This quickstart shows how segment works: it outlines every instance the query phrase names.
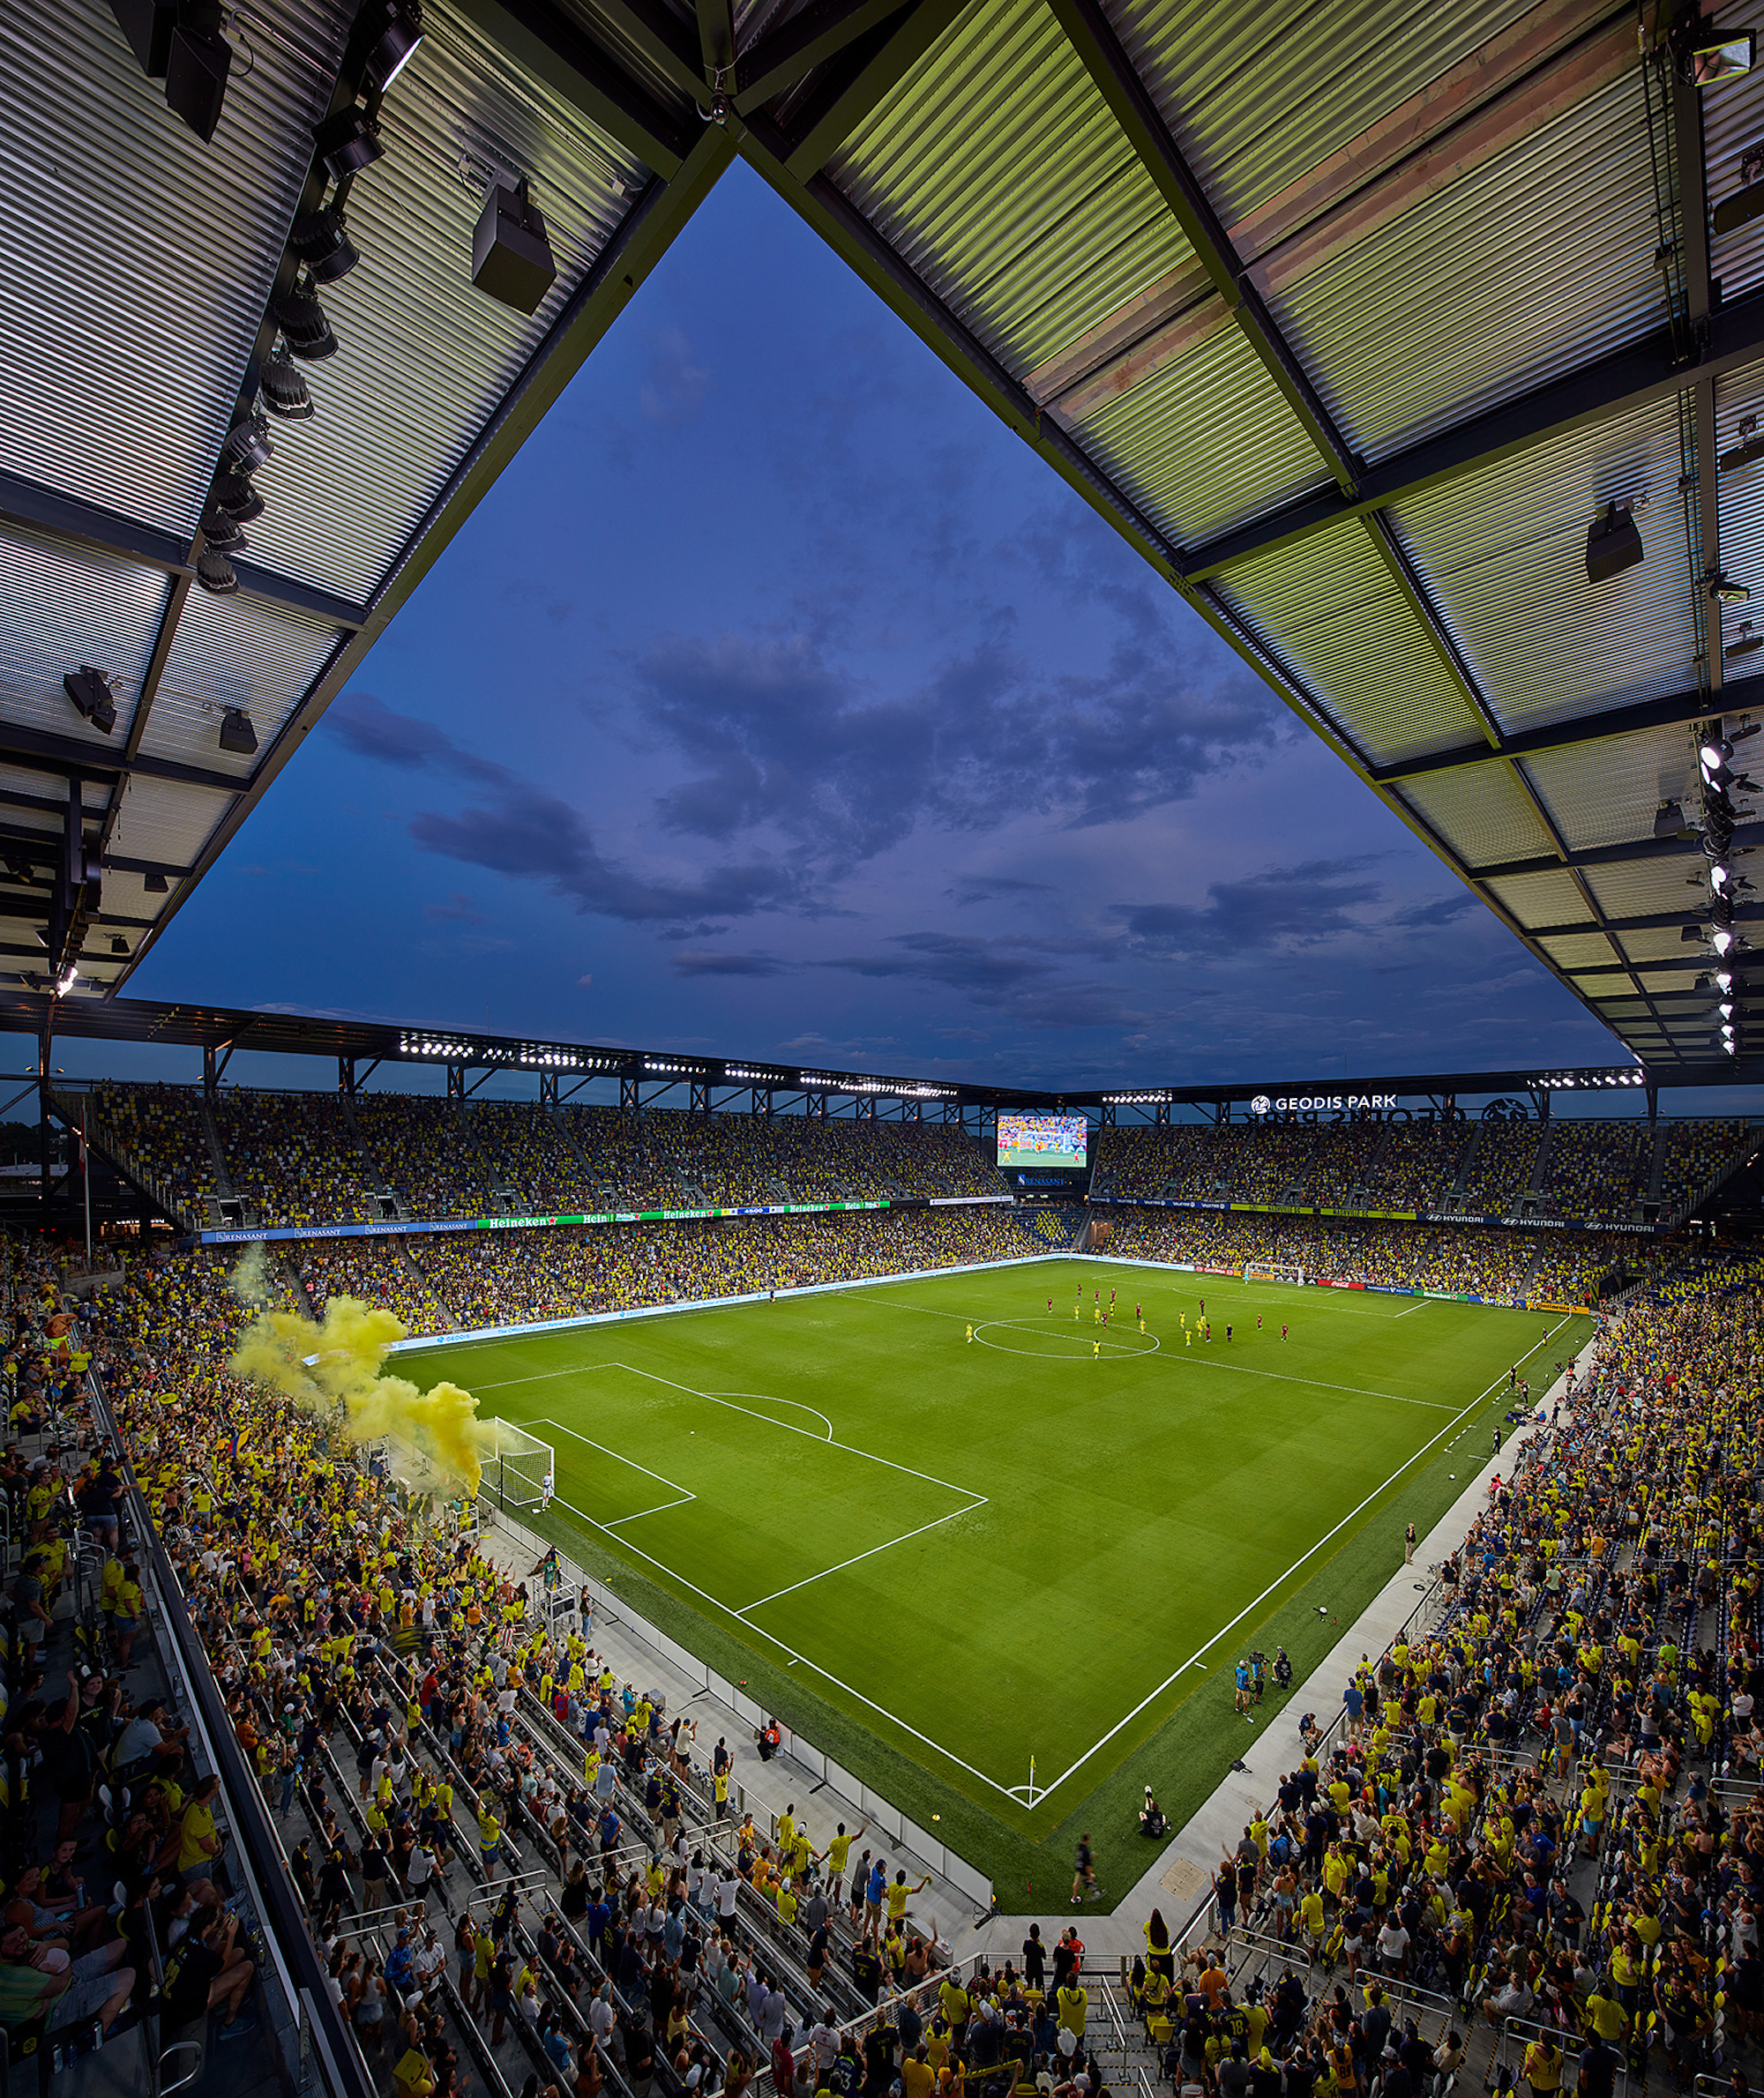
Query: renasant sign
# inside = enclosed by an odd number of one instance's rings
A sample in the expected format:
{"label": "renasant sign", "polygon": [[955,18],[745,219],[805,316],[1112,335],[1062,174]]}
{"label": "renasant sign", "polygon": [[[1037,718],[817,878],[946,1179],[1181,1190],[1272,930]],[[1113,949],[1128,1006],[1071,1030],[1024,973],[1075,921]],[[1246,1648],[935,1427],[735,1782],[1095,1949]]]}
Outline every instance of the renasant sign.
{"label": "renasant sign", "polygon": [[1332,1110],[1389,1109],[1398,1106],[1398,1095],[1336,1095],[1289,1096],[1272,1099],[1265,1094],[1259,1094],[1250,1101],[1251,1112],[1259,1116],[1273,1112]]}

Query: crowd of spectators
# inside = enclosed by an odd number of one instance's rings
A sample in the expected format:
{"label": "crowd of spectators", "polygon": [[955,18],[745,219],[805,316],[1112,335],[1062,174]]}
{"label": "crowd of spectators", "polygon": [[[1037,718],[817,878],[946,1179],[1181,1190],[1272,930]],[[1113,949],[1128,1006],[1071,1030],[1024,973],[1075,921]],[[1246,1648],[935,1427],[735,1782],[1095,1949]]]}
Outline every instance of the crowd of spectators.
{"label": "crowd of spectators", "polygon": [[1659,1194],[1663,1215],[1673,1220],[1705,1195],[1715,1183],[1746,1156],[1753,1142],[1748,1124],[1735,1120],[1683,1120],[1667,1124],[1667,1137]]}
{"label": "crowd of spectators", "polygon": [[371,1236],[351,1239],[304,1240],[292,1243],[300,1284],[314,1317],[321,1317],[327,1299],[346,1295],[393,1310],[412,1333],[432,1333],[449,1330],[454,1323],[429,1273],[410,1257],[401,1238]]}
{"label": "crowd of spectators", "polygon": [[[825,1809],[759,1825],[729,1799],[729,1756],[616,1674],[594,1647],[587,1612],[552,1609],[555,1561],[520,1575],[405,1495],[326,1424],[223,1368],[240,1308],[214,1295],[207,1264],[143,1261],[100,1315],[112,1339],[107,1381],[122,1436],[183,1589],[239,1743],[280,1830],[291,1880],[340,2010],[375,2084],[395,2098],[444,2098],[477,2086],[578,2098],[647,2098],[652,2089],[739,2098],[769,2072],[778,2098],[860,2093],[882,2065],[990,2064],[1019,2048],[1026,2072],[1050,2057],[1067,2082],[1085,2064],[1060,2045],[1053,1991],[1026,1997],[1016,1972],[937,1982],[951,1955],[916,1907],[924,1887]],[[212,1786],[192,1785],[169,1830],[176,1873],[165,1904],[216,1957],[174,1959],[163,2008],[168,2028],[208,2005],[249,2031],[254,1975],[220,1914]],[[78,1968],[83,2006],[104,1982],[108,2020],[136,1986],[126,1965]],[[152,1728],[147,1795],[171,1784],[182,1745]],[[125,1822],[125,1878],[146,1879],[157,1848]],[[67,1903],[69,1929],[109,1930],[76,1900]],[[60,1879],[19,1889],[36,1904],[60,1904]],[[886,1996],[890,2015],[864,2030],[858,2020]]]}
{"label": "crowd of spectators", "polygon": [[111,1153],[160,1197],[175,1213],[200,1221],[208,1221],[209,1206],[217,1191],[210,1151],[202,1119],[200,1093],[194,1088],[156,1085],[125,1085],[101,1080],[91,1094],[89,1139],[99,1148]]}
{"label": "crowd of spectators", "polygon": [[[1167,2035],[1185,2079],[1210,2092],[1409,2093],[1449,2088],[1475,2033],[1495,2049],[1481,2079],[1489,2087],[1609,2098],[1621,2072],[1638,2081],[1654,2055],[1681,2089],[1732,2066],[1764,2012],[1758,1906],[1764,1825],[1756,1699],[1764,1693],[1755,1477],[1764,1443],[1759,1386],[1760,1298],[1631,1311],[1596,1365],[1532,1442],[1439,1575],[1442,1603],[1353,1673],[1340,1714],[1304,1715],[1294,1766],[1215,1873],[1215,1915],[1226,1932],[1245,1926],[1348,1976],[1314,1999],[1277,1954],[1244,2001],[1214,1949],[1200,1945],[1179,1967],[1156,1918],[1133,1982],[1149,2026]],[[1457,2008],[1453,2027],[1428,2044],[1416,2032],[1416,1990]]]}
{"label": "crowd of spectators", "polygon": [[1517,1213],[1522,1197],[1533,1184],[1542,1125],[1534,1121],[1484,1122],[1476,1124],[1473,1146],[1461,1173],[1461,1187],[1454,1198],[1455,1206],[1470,1213],[1506,1214]]}
{"label": "crowd of spectators", "polygon": [[1588,1223],[1628,1221],[1646,1196],[1651,1180],[1655,1147],[1655,1130],[1643,1121],[1587,1120],[1558,1117],[1552,1122],[1544,1166],[1541,1206],[1548,1213]]}
{"label": "crowd of spectators", "polygon": [[[1476,1226],[1430,1226],[1378,1219],[1288,1217],[1208,1211],[1147,1211],[1114,1210],[1108,1251],[1116,1256],[1234,1269],[1251,1264],[1288,1266],[1332,1280],[1471,1295],[1499,1302],[1523,1301],[1543,1239],[1527,1232]],[[1608,1243],[1588,1257],[1594,1264],[1614,1257]]]}
{"label": "crowd of spectators", "polygon": [[247,1199],[258,1222],[269,1228],[370,1221],[378,1214],[365,1185],[370,1169],[353,1135],[344,1107],[336,1095],[225,1088],[217,1093],[213,1110],[216,1131],[235,1189]]}

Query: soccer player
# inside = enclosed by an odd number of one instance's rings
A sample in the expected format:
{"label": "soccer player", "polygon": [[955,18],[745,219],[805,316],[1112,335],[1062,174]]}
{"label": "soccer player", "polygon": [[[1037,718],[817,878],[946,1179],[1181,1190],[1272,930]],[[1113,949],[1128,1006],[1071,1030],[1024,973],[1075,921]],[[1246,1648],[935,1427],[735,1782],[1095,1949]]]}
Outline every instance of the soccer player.
{"label": "soccer player", "polygon": [[1081,1295],[1079,1302],[1074,1304],[1073,1317],[1076,1323],[1080,1318],[1081,1307]]}
{"label": "soccer player", "polygon": [[1102,1319],[1102,1314],[1099,1301],[1093,1308],[1093,1323],[1100,1325]]}
{"label": "soccer player", "polygon": [[1192,1346],[1193,1338],[1193,1330],[1187,1328],[1185,1322],[1184,1330],[1185,1346]]}
{"label": "soccer player", "polygon": [[1100,1341],[1093,1341],[1093,1359],[1100,1359]]}
{"label": "soccer player", "polygon": [[1199,1299],[1199,1310],[1200,1314],[1204,1318],[1205,1313],[1205,1303],[1204,1298]]}
{"label": "soccer player", "polygon": [[1143,1316],[1140,1316],[1138,1320],[1139,1330],[1142,1337],[1146,1332],[1146,1327]]}
{"label": "soccer player", "polygon": [[1282,1329],[1282,1341],[1286,1340],[1288,1337],[1288,1326],[1283,1322]]}
{"label": "soccer player", "polygon": [[1110,1297],[1110,1304],[1113,1305],[1116,1300],[1117,1292],[1115,1288],[1111,1286]]}
{"label": "soccer player", "polygon": [[1225,1339],[1228,1344],[1232,1338],[1232,1325],[1230,1322],[1227,1322],[1225,1328]]}
{"label": "soccer player", "polygon": [[1211,1336],[1210,1321],[1207,1321],[1204,1327],[1204,1340],[1210,1345]]}
{"label": "soccer player", "polygon": [[1257,1316],[1257,1328],[1258,1332],[1262,1331],[1262,1315],[1259,1313]]}
{"label": "soccer player", "polygon": [[973,1325],[970,1321],[966,1326],[966,1338],[968,1342],[971,1344],[975,1337],[975,1329]]}
{"label": "soccer player", "polygon": [[1142,1304],[1136,1301],[1135,1309],[1135,1318],[1142,1321],[1143,1318]]}
{"label": "soccer player", "polygon": [[1050,1295],[1047,1301],[1047,1309],[1050,1315],[1052,1313],[1054,1302],[1053,1298]]}

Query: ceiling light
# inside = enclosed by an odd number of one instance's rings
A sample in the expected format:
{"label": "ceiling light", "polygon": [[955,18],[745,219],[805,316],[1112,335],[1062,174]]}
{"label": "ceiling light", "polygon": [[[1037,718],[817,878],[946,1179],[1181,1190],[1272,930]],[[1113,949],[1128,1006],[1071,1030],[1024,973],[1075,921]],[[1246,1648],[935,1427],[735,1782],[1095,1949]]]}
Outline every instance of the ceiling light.
{"label": "ceiling light", "polygon": [[1712,887],[1718,892],[1725,888],[1730,879],[1730,870],[1723,864],[1716,862],[1710,867],[1709,877]]}
{"label": "ceiling light", "polygon": [[146,893],[164,895],[168,892],[168,885],[165,874],[155,871],[150,871],[143,877],[143,887]]}
{"label": "ceiling light", "polygon": [[422,14],[418,0],[370,0],[357,25],[370,39],[363,64],[366,74],[384,93],[420,46],[423,34]]}
{"label": "ceiling light", "polygon": [[57,981],[56,984],[56,996],[64,996],[72,990],[78,981],[78,972],[70,967]]}
{"label": "ceiling light", "polygon": [[88,665],[82,665],[77,672],[68,673],[64,676],[64,691],[78,713],[93,727],[107,735],[114,731],[117,717],[113,693],[104,672]]}
{"label": "ceiling light", "polygon": [[196,579],[202,587],[213,594],[227,594],[237,590],[238,583],[237,575],[231,563],[224,555],[205,548],[196,561]]}
{"label": "ceiling light", "polygon": [[224,714],[219,735],[219,746],[223,751],[247,756],[255,754],[258,747],[258,736],[249,716],[240,708],[228,708]]}
{"label": "ceiling light", "polygon": [[272,310],[282,331],[287,347],[295,357],[306,361],[319,361],[334,354],[339,346],[312,288],[310,277],[301,276],[291,289],[272,302]]}
{"label": "ceiling light", "polygon": [[217,480],[213,497],[214,507],[236,523],[249,523],[263,513],[265,502],[245,474],[228,474]]}
{"label": "ceiling light", "polygon": [[232,553],[246,550],[247,541],[239,524],[220,510],[218,505],[212,505],[204,514],[201,527],[206,547],[217,553]]}
{"label": "ceiling light", "polygon": [[127,958],[130,952],[126,939],[120,936],[113,936],[110,944],[110,952],[115,956]]}
{"label": "ceiling light", "polygon": [[1716,926],[1710,935],[1711,944],[1718,956],[1725,956],[1735,944],[1735,936],[1728,927]]}
{"label": "ceiling light", "polygon": [[523,176],[512,189],[497,183],[490,188],[474,234],[472,280],[478,287],[518,311],[529,316],[534,313],[555,281],[557,273],[542,217],[528,197],[527,178]]}
{"label": "ceiling light", "polygon": [[315,148],[333,182],[340,183],[370,166],[384,155],[385,148],[375,123],[359,106],[353,105],[327,118],[313,132]]}
{"label": "ceiling light", "polygon": [[1737,1042],[1730,1040],[1723,1040],[1720,1045],[1726,1054],[1732,1055],[1737,1054]]}
{"label": "ceiling light", "polygon": [[1712,772],[1718,769],[1731,754],[1731,745],[1724,738],[1710,738],[1700,746],[1699,756],[1704,769]]}
{"label": "ceiling light", "polygon": [[1710,600],[1721,603],[1743,603],[1750,599],[1749,586],[1733,582],[1723,570],[1716,568],[1708,571],[1705,578]]}
{"label": "ceiling light", "polygon": [[1734,980],[1730,973],[1724,971],[1716,971],[1715,976],[1715,981],[1724,993],[1731,990]]}
{"label": "ceiling light", "polygon": [[1589,527],[1587,549],[1587,571],[1589,582],[1597,583],[1611,579],[1643,560],[1643,547],[1627,501],[1610,503],[1603,516]]}
{"label": "ceiling light", "polygon": [[1686,83],[1703,89],[1746,74],[1755,64],[1755,34],[1751,31],[1721,33],[1693,17],[1694,25],[1680,50],[1681,73]]}
{"label": "ceiling light", "polygon": [[1731,1019],[1735,1011],[1735,1005],[1730,1001],[1723,1001],[1718,1005],[1718,1010],[1724,1019]]}
{"label": "ceiling light", "polygon": [[296,218],[288,245],[317,282],[329,283],[343,277],[355,266],[360,258],[349,239],[341,212],[335,204]]}
{"label": "ceiling light", "polygon": [[237,473],[264,466],[273,455],[273,446],[269,437],[267,422],[261,414],[247,412],[235,420],[222,447],[222,459]]}
{"label": "ceiling light", "polygon": [[265,363],[260,375],[260,397],[265,408],[273,414],[284,420],[310,420],[315,411],[306,382],[283,346]]}
{"label": "ceiling light", "polygon": [[177,25],[172,34],[166,71],[165,98],[168,107],[206,143],[213,139],[222,109],[231,63],[232,50],[220,32],[224,11],[217,0],[180,0]]}

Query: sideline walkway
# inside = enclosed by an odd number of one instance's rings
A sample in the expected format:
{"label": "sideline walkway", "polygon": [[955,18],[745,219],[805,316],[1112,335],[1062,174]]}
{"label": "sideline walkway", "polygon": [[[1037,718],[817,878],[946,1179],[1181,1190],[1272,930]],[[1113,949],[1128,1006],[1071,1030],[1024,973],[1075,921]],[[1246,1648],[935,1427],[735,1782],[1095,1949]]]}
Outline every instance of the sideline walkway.
{"label": "sideline walkway", "polygon": [[[1400,1566],[1322,1662],[1257,1732],[1246,1736],[1240,1759],[1246,1767],[1231,1771],[1110,1914],[1067,1907],[1042,1917],[1001,1916],[990,1924],[978,1941],[990,1956],[1017,1958],[1031,1921],[1040,1921],[1043,1940],[1051,1944],[1076,1920],[1088,1955],[1134,1954],[1145,1948],[1144,1926],[1155,1907],[1162,1908],[1173,1941],[1179,1937],[1207,1896],[1221,1853],[1234,1847],[1253,1811],[1273,1801],[1282,1773],[1292,1769],[1301,1752],[1297,1720],[1309,1711],[1326,1729],[1340,1711],[1347,1685],[1362,1656],[1376,1658],[1432,1587],[1431,1569],[1460,1548],[1489,1500],[1488,1481],[1512,1476],[1524,1446],[1538,1430],[1534,1425],[1513,1430],[1499,1456],[1487,1457],[1440,1519],[1418,1544],[1416,1564]],[[1597,1344],[1596,1335],[1575,1359],[1574,1376],[1583,1380]],[[1563,1398],[1566,1378],[1558,1379],[1537,1405],[1547,1410]]]}

